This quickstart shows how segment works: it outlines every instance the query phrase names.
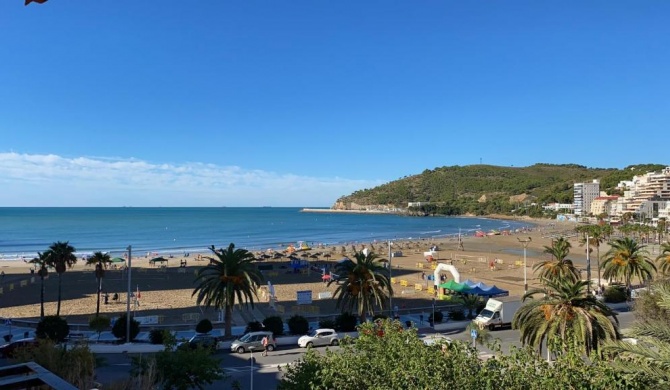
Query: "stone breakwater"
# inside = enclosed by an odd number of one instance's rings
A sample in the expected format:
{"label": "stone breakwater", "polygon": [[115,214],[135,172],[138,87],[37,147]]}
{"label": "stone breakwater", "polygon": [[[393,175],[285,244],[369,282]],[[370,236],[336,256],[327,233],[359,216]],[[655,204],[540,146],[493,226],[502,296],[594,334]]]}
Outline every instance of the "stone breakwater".
{"label": "stone breakwater", "polygon": [[300,212],[319,213],[338,213],[361,214],[403,214],[404,212],[399,210],[395,211],[373,210],[355,210],[333,209],[327,209],[307,208],[303,208]]}

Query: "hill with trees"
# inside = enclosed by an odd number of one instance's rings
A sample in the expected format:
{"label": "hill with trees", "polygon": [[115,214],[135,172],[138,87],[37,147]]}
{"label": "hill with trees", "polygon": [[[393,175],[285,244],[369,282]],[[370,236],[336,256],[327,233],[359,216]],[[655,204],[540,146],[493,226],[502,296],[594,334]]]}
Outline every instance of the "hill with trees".
{"label": "hill with trees", "polygon": [[333,209],[354,209],[358,207],[371,205],[405,209],[409,202],[423,202],[428,204],[409,209],[409,213],[424,214],[463,215],[511,214],[519,213],[535,216],[542,215],[541,204],[552,203],[573,203],[573,186],[575,182],[589,182],[598,178],[601,183],[601,190],[610,194],[618,192],[614,189],[621,180],[631,180],[633,176],[660,170],[666,165],[658,164],[648,164],[632,165],[623,169],[609,168],[590,168],[575,164],[566,164],[558,165],[539,163],[528,167],[507,167],[487,165],[454,166],[434,168],[416,175],[404,177],[371,189],[360,190],[338,199]]}

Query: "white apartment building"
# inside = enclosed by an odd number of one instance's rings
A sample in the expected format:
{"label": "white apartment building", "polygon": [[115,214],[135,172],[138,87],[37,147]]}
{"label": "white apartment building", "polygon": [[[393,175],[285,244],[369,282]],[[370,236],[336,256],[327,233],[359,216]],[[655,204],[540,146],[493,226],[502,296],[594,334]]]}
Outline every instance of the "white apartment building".
{"label": "white apartment building", "polygon": [[670,167],[666,167],[660,172],[653,172],[638,176],[634,176],[631,181],[621,181],[617,187],[625,189],[623,197],[619,199],[616,208],[617,216],[628,212],[633,213],[645,213],[648,217],[653,218],[657,217],[661,210],[665,208],[665,204],[662,202],[670,201]]}
{"label": "white apartment building", "polygon": [[666,221],[670,222],[670,202],[667,202],[666,207],[662,209],[659,210],[658,214],[658,218],[665,218]]}
{"label": "white apartment building", "polygon": [[665,210],[667,206],[670,202],[663,200],[649,200],[641,203],[639,210],[638,208],[638,213],[642,213],[646,218],[655,219],[659,218],[659,213],[660,215],[661,210]]}
{"label": "white apartment building", "polygon": [[574,198],[574,214],[578,216],[584,216],[589,214],[592,201],[599,196],[600,192],[599,180],[594,180],[590,183],[575,183],[573,192]]}

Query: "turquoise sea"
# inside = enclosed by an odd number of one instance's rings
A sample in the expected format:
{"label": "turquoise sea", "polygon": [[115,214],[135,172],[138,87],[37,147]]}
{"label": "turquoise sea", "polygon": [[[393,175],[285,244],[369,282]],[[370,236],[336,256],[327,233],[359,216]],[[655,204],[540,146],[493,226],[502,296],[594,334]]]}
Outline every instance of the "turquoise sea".
{"label": "turquoise sea", "polygon": [[149,252],[164,254],[189,252],[205,252],[209,246],[224,247],[232,242],[238,247],[254,250],[272,248],[276,249],[298,241],[306,241],[311,245],[335,245],[404,239],[422,239],[457,235],[459,231],[468,236],[477,230],[512,229],[528,226],[528,223],[480,218],[440,217],[413,217],[385,214],[303,213],[301,208],[277,208],[273,207],[251,208],[222,207],[218,208],[128,208],[0,208],[0,255],[2,259],[31,258],[55,241],[69,241],[81,256],[99,250],[120,256],[130,244],[137,255]]}

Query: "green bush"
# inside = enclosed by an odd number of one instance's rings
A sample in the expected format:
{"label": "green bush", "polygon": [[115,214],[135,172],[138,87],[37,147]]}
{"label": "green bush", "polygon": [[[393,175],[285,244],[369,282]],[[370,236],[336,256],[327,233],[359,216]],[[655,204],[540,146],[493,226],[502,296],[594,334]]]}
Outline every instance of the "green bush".
{"label": "green bush", "polygon": [[343,332],[352,332],[356,330],[356,326],[358,322],[357,317],[347,312],[345,312],[336,317],[335,324],[335,330]]}
{"label": "green bush", "polygon": [[319,327],[322,328],[335,329],[336,327],[336,322],[333,320],[323,320],[319,321]]}
{"label": "green bush", "polygon": [[304,317],[299,315],[295,315],[288,319],[288,327],[291,334],[296,335],[303,335],[309,333],[309,325],[308,320]]}
{"label": "green bush", "polygon": [[382,314],[375,314],[372,318],[373,322],[374,322],[380,319],[383,320],[390,318],[386,315]]}
{"label": "green bush", "polygon": [[448,318],[452,321],[462,321],[466,319],[466,316],[462,310],[453,310],[448,312]]}
{"label": "green bush", "polygon": [[[434,322],[436,323],[440,323],[443,321],[444,317],[442,312],[440,311],[436,311],[434,314],[435,318]],[[429,316],[428,320],[429,322],[433,322],[433,316],[432,312]]]}
{"label": "green bush", "polygon": [[610,286],[605,289],[603,295],[606,303],[616,303],[625,302],[627,298],[625,290],[622,286]]}
{"label": "green bush", "polygon": [[273,332],[274,335],[277,336],[283,335],[284,333],[283,321],[281,317],[277,316],[271,316],[263,319],[263,325],[265,326],[265,330]]}
{"label": "green bush", "polygon": [[36,327],[35,333],[38,338],[48,339],[58,343],[65,341],[69,334],[70,329],[66,320],[58,316],[46,316],[41,320],[39,321]]}
{"label": "green bush", "polygon": [[197,333],[208,333],[213,330],[213,326],[210,320],[205,318],[206,319],[203,319],[197,324],[195,329]]}
{"label": "green bush", "polygon": [[[50,339],[41,339],[33,347],[17,349],[15,359],[18,362],[34,362],[73,385],[79,389],[90,389],[95,387],[95,371],[97,363],[96,357],[90,350],[87,345],[76,345],[71,348],[56,348],[55,344]],[[30,386],[29,388],[39,388]]]}
{"label": "green bush", "polygon": [[[112,328],[112,333],[116,338],[120,339],[125,342],[127,342],[126,337],[127,322],[127,318],[125,314],[123,314],[116,320]],[[139,334],[140,330],[140,325],[138,321],[134,320],[131,315],[130,324],[130,341],[134,340],[135,337]]]}
{"label": "green bush", "polygon": [[261,322],[255,321],[253,321],[248,323],[246,329],[245,328],[245,333],[260,331],[262,331],[264,328],[263,324]]}
{"label": "green bush", "polygon": [[158,344],[163,344],[165,339],[165,333],[169,331],[161,329],[151,329],[149,333],[149,339],[151,344],[160,345]]}
{"label": "green bush", "polygon": [[109,317],[103,316],[94,316],[89,319],[89,328],[96,332],[98,335],[98,340],[99,340],[101,333],[110,327],[111,322]]}

